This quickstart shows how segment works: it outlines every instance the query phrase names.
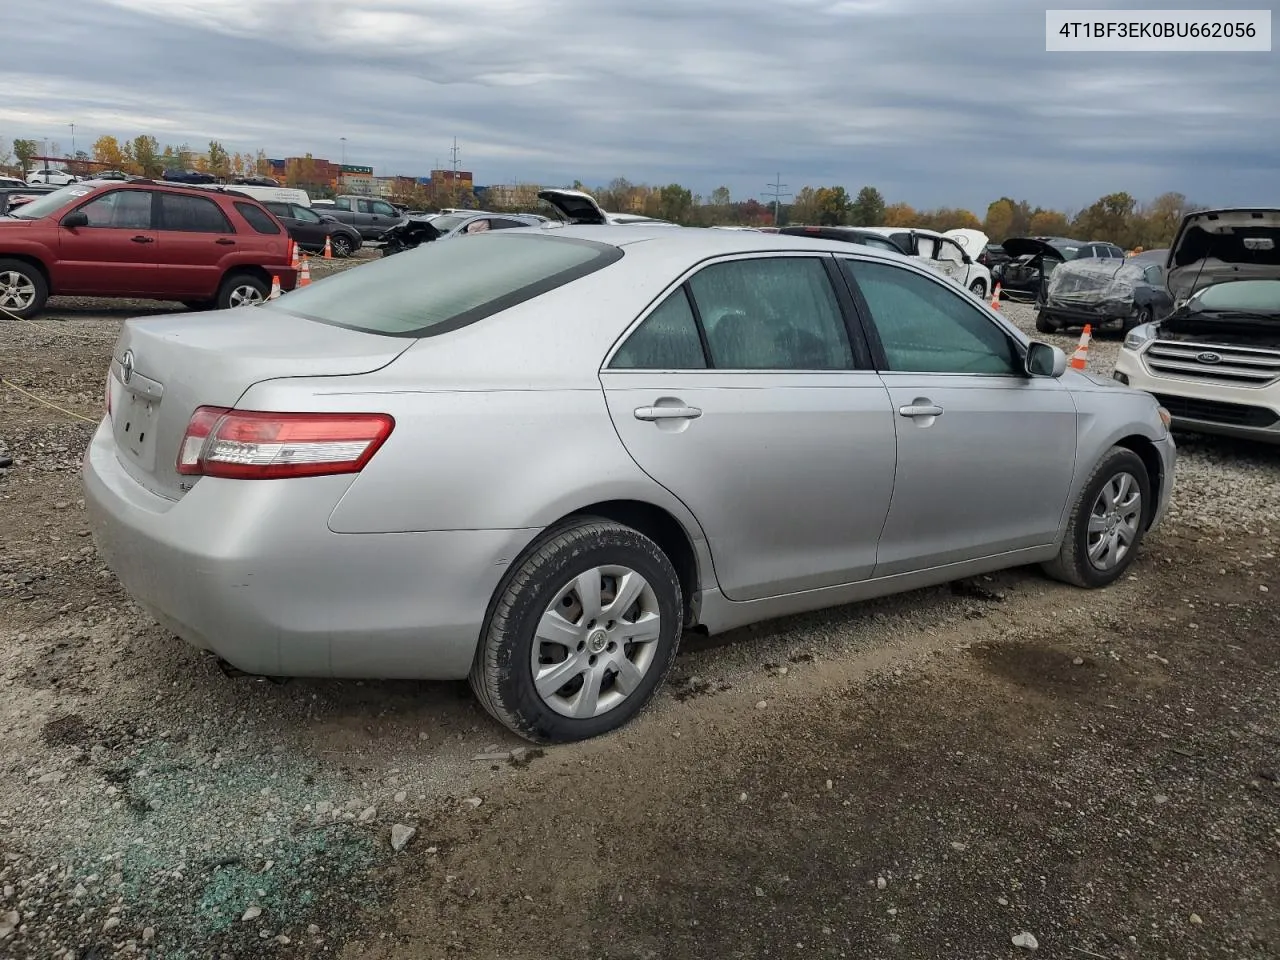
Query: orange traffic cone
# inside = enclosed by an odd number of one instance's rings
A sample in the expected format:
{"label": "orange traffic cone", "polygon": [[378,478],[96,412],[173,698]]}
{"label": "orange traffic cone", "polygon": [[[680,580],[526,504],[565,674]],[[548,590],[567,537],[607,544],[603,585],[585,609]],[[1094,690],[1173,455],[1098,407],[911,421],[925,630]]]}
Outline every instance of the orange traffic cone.
{"label": "orange traffic cone", "polygon": [[291,256],[291,265],[295,270],[300,268],[300,257],[299,248],[295,241],[290,240]]}
{"label": "orange traffic cone", "polygon": [[323,258],[330,261],[333,257],[330,238],[326,236],[323,253]]}
{"label": "orange traffic cone", "polygon": [[279,276],[277,275],[273,275],[271,289],[267,299],[272,300],[279,298],[282,292]]}
{"label": "orange traffic cone", "polygon": [[1001,290],[1001,285],[998,281],[995,285],[992,301],[990,305],[993,310],[1000,310]]}
{"label": "orange traffic cone", "polygon": [[1070,367],[1077,370],[1085,370],[1087,367],[1089,344],[1091,340],[1091,324],[1086,324],[1077,348],[1070,361]]}
{"label": "orange traffic cone", "polygon": [[301,262],[301,266],[297,284],[298,287],[303,287],[310,284],[311,280],[309,264],[309,258],[304,256]]}

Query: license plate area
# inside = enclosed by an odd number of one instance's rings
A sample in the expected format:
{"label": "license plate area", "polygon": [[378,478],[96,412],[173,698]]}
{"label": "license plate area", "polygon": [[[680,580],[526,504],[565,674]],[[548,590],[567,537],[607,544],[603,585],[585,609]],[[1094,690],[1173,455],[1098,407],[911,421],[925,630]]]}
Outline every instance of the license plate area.
{"label": "license plate area", "polygon": [[158,417],[159,401],[126,389],[122,394],[120,408],[112,412],[115,437],[118,446],[139,466],[149,471],[153,468],[156,445],[155,436]]}

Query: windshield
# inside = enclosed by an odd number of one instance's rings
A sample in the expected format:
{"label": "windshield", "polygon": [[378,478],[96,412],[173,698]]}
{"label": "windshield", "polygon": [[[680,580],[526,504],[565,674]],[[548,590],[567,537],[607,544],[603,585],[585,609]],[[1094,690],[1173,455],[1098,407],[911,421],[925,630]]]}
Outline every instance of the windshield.
{"label": "windshield", "polygon": [[44,195],[24,205],[9,215],[16,219],[33,220],[42,218],[56,212],[69,203],[92,192],[93,188],[77,184],[67,186]]}
{"label": "windshield", "polygon": [[610,245],[574,239],[484,232],[464,244],[431,244],[362,266],[270,302],[265,308],[340,327],[391,336],[422,337],[450,331],[512,307],[600,269],[622,257],[622,250]]}
{"label": "windshield", "polygon": [[1220,312],[1280,313],[1280,280],[1242,280],[1215,284],[1204,288],[1192,297],[1187,306],[1187,311],[1194,314]]}
{"label": "windshield", "polygon": [[471,219],[471,215],[439,215],[431,219],[431,224],[442,234],[447,233],[455,228],[467,220]]}

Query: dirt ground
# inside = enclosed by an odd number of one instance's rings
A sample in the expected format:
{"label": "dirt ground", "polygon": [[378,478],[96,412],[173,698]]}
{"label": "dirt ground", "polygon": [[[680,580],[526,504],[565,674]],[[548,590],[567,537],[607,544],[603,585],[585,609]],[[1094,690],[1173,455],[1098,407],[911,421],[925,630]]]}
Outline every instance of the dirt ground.
{"label": "dirt ground", "polygon": [[[490,721],[461,684],[296,681],[283,685],[225,677],[210,660],[165,634],[122,593],[88,537],[76,469],[101,404],[107,358],[118,325],[144,307],[57,301],[38,323],[0,322],[0,378],[63,409],[58,411],[0,384],[0,502],[0,958],[216,957],[457,958],[996,958],[1028,954],[1012,940],[1029,933],[1047,958],[1280,958],[1280,449],[1183,436],[1174,507],[1126,580],[1102,592],[1078,592],[1026,569],[686,642],[671,681],[650,711],[621,733],[582,745],[531,751]],[[1116,338],[1094,339],[1090,368],[1109,374]],[[416,831],[400,853],[390,847],[393,827]],[[1005,307],[1026,328],[1027,308]]]}

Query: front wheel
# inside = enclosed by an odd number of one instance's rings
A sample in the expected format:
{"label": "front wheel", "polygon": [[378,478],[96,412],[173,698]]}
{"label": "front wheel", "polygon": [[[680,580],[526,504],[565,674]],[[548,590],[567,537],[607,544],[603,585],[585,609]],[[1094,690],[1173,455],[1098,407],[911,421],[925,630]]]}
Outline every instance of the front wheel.
{"label": "front wheel", "polygon": [[1134,316],[1123,320],[1121,326],[1122,333],[1126,334],[1133,329],[1137,327],[1151,322],[1153,314],[1150,306],[1143,306],[1136,311]]}
{"label": "front wheel", "polygon": [[29,263],[19,260],[0,260],[0,318],[28,319],[38,314],[44,307],[49,295],[48,286],[41,271]]}
{"label": "front wheel", "polygon": [[338,258],[346,258],[351,255],[353,247],[352,242],[349,237],[341,234],[337,234],[330,237],[330,245],[332,254]]}
{"label": "front wheel", "polygon": [[1044,316],[1043,311],[1037,311],[1035,315],[1035,326],[1037,331],[1041,333],[1055,333],[1059,332],[1058,326]]}
{"label": "front wheel", "polygon": [[980,299],[985,299],[987,292],[986,282],[981,279],[977,279],[970,285],[969,289],[974,295]]}
{"label": "front wheel", "polygon": [[656,543],[633,528],[596,518],[585,518],[552,531],[520,560],[502,584],[469,676],[472,689],[487,711],[515,733],[535,743],[571,742],[598,736],[625,725],[647,705],[672,666],[682,629],[683,604],[680,582],[672,564]]}
{"label": "front wheel", "polygon": [[1150,479],[1142,459],[1132,451],[1121,447],[1112,447],[1100,460],[1075,503],[1059,555],[1043,567],[1050,577],[1084,588],[1103,587],[1120,578],[1133,562],[1153,506]]}
{"label": "front wheel", "polygon": [[227,309],[261,304],[266,300],[271,287],[259,277],[251,274],[240,273],[230,276],[224,280],[217,296],[216,305],[218,309]]}

